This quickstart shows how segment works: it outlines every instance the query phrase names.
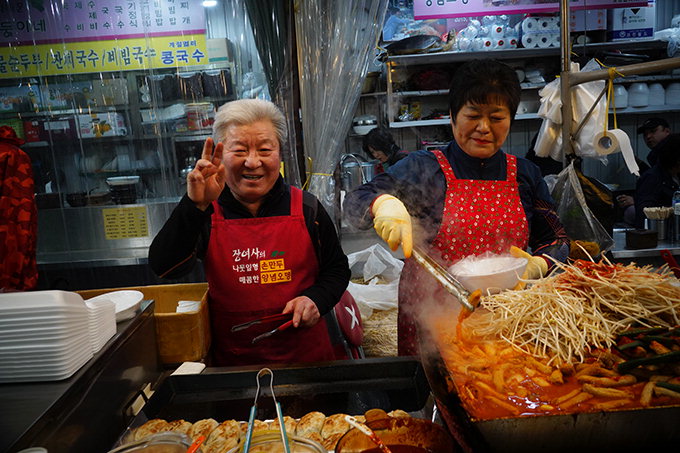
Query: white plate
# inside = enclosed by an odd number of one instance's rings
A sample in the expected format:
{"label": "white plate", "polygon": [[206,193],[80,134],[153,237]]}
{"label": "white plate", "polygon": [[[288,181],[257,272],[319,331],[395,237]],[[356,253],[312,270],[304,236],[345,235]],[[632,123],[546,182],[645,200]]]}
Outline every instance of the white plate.
{"label": "white plate", "polygon": [[89,299],[86,302],[90,302],[102,299],[111,300],[115,305],[116,321],[120,321],[131,318],[139,308],[144,297],[142,292],[134,290],[121,290],[103,294]]}
{"label": "white plate", "polygon": [[135,184],[139,182],[139,176],[121,176],[119,177],[112,177],[106,178],[106,183],[112,186],[124,185]]}

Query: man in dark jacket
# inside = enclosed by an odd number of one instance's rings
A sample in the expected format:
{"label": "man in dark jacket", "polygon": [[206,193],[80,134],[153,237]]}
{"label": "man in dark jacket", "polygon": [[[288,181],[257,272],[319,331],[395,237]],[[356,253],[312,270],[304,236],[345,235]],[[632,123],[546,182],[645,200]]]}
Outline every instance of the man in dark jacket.
{"label": "man in dark jacket", "polygon": [[661,143],[671,134],[669,123],[665,119],[658,117],[653,117],[647,119],[637,130],[637,134],[642,134],[646,145],[650,148],[647,158],[647,160],[650,166],[654,166],[656,164],[659,157]]}
{"label": "man in dark jacket", "polygon": [[670,134],[660,145],[658,149],[658,161],[646,172],[642,174],[637,183],[635,197],[635,207],[636,213],[635,224],[636,228],[643,228],[645,216],[643,211],[645,207],[652,207],[671,206],[673,193],[680,188],[680,142],[680,134]]}

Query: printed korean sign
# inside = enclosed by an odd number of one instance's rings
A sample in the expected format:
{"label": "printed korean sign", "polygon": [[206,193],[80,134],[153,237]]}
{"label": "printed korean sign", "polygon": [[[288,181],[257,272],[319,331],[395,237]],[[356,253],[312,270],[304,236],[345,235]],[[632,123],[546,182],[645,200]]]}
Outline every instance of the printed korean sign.
{"label": "printed korean sign", "polygon": [[68,43],[57,45],[47,44],[14,48],[0,48],[0,78],[23,77],[77,73],[85,73],[156,68],[169,68],[207,64],[206,43],[204,34],[195,36],[159,37],[147,39],[133,39]]}
{"label": "printed korean sign", "polygon": [[62,0],[51,3],[46,0],[9,0],[0,4],[0,78],[26,76],[67,74],[201,65],[207,63],[204,9],[197,0]]}
{"label": "printed korean sign", "polygon": [[[553,13],[560,11],[560,2],[548,2],[533,0],[414,0],[413,6],[414,14],[414,19],[418,20],[463,17],[506,14]],[[569,5],[570,9],[600,9],[630,7],[648,7],[648,1],[622,0],[570,0]]]}
{"label": "printed korean sign", "polygon": [[51,2],[47,0],[9,0],[0,3],[0,42],[4,45],[24,45],[99,40],[140,38],[151,36],[187,35],[205,34],[205,14],[200,0],[64,0]]}
{"label": "printed korean sign", "polygon": [[267,254],[264,250],[257,248],[236,249],[232,250],[232,255],[233,265],[232,270],[237,274],[239,283],[244,284],[269,284],[287,282],[292,281],[292,270],[286,268],[286,264],[283,255],[286,253],[282,251],[273,251],[267,259]]}

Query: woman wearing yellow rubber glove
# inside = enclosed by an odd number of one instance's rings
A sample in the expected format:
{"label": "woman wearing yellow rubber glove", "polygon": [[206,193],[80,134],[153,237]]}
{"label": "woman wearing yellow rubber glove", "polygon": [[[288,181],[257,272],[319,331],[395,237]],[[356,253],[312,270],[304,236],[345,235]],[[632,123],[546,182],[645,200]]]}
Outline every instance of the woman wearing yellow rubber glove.
{"label": "woman wearing yellow rubber glove", "polygon": [[[569,241],[556,213],[553,200],[537,166],[528,160],[500,150],[507,137],[519,102],[521,89],[515,71],[506,65],[494,60],[473,60],[461,65],[453,75],[449,92],[449,106],[453,139],[444,150],[413,152],[370,181],[346,196],[343,208],[347,220],[358,228],[374,227],[379,235],[395,251],[400,245],[406,258],[410,256],[414,241],[447,267],[466,256],[487,253],[506,254],[514,246],[520,251],[530,250],[527,278],[537,278],[546,273],[552,260],[563,261],[568,257]],[[407,259],[401,274],[399,293],[399,355],[412,355],[418,353],[414,319],[424,311],[428,300],[442,301],[449,297],[432,278],[423,272],[413,260]]]}

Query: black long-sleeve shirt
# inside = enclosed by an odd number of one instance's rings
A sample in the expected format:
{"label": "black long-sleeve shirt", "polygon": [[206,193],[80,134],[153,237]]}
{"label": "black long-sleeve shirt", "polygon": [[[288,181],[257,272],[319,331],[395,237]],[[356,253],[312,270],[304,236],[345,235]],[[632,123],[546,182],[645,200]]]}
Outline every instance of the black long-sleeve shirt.
{"label": "black long-sleeve shirt", "polygon": [[[153,271],[162,278],[178,278],[189,273],[199,261],[204,259],[209,242],[211,227],[211,216],[214,211],[212,205],[204,211],[197,208],[186,194],[180,201],[162,228],[153,240],[149,250],[149,263]],[[332,220],[318,200],[311,193],[303,192],[303,214],[319,263],[319,274],[314,284],[300,293],[314,301],[322,315],[330,311],[339,300],[347,286],[351,275],[346,256],[343,251]],[[266,196],[255,217],[239,202],[233,196],[228,188],[223,191],[218,200],[226,219],[238,219],[258,217],[284,216],[290,214],[290,187],[279,177],[273,188]]]}

